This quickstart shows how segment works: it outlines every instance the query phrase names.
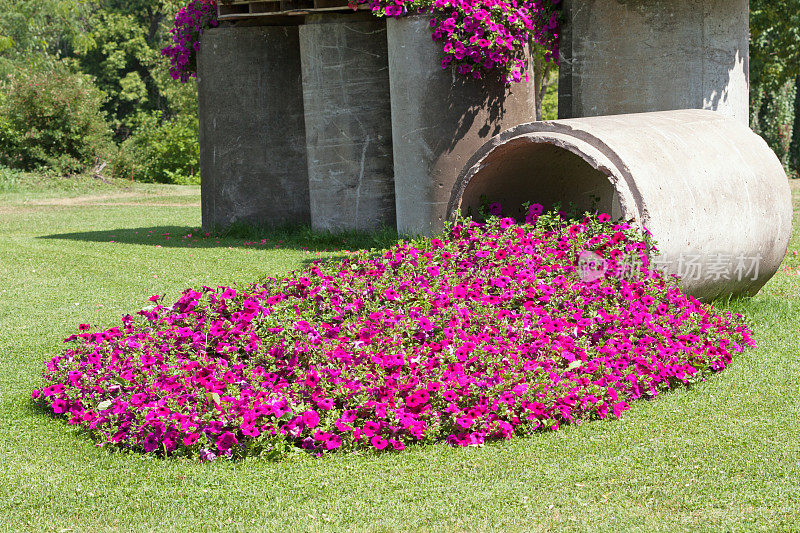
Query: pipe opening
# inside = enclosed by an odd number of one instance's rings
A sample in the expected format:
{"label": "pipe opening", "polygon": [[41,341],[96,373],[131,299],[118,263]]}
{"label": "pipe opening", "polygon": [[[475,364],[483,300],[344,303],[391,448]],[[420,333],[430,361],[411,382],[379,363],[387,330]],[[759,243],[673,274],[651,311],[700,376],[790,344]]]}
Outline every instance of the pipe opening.
{"label": "pipe opening", "polygon": [[522,221],[525,216],[524,203],[540,203],[546,211],[558,205],[565,211],[572,211],[571,206],[579,214],[586,212],[604,212],[616,217],[621,213],[618,196],[607,175],[568,149],[540,140],[521,138],[512,140],[498,147],[483,160],[480,168],[471,178],[465,188],[460,200],[460,211],[463,215],[476,214],[483,202],[499,202],[503,207],[503,215]]}

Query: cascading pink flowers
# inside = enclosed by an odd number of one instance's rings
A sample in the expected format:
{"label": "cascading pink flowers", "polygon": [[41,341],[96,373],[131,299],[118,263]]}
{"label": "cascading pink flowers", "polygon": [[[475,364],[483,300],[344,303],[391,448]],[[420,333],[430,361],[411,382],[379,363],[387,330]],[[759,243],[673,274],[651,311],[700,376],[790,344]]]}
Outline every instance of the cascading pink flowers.
{"label": "cascading pink flowers", "polygon": [[[612,223],[606,215],[569,223],[532,205],[526,226],[495,217],[484,225],[462,221],[444,238],[399,244],[381,253],[363,252],[338,261],[316,263],[283,279],[267,279],[248,287],[187,290],[174,305],[161,305],[158,295],[139,318],[124,316],[121,326],[93,333],[87,324],[65,341],[71,346],[47,362],[44,388],[33,392],[35,400],[68,423],[81,426],[103,444],[150,453],[193,456],[201,459],[282,453],[297,447],[318,455],[335,450],[401,450],[413,443],[445,442],[458,446],[476,445],[595,418],[619,417],[633,399],[654,396],[665,389],[702,380],[708,373],[722,370],[737,352],[754,343],[741,315],[723,315],[683,293],[649,265],[649,242],[627,224]],[[588,281],[580,276],[579,258],[587,250],[607,260],[607,275]]]}
{"label": "cascading pink flowers", "polygon": [[555,8],[562,0],[371,0],[357,0],[361,3],[369,3],[373,12],[381,16],[398,17],[411,13],[426,13],[430,15],[430,24],[433,40],[443,43],[444,57],[441,64],[442,68],[454,67],[460,75],[482,79],[486,74],[499,71],[501,79],[507,83],[528,81],[528,66],[525,61],[525,49],[532,41],[546,47],[545,59],[549,61],[558,59],[558,14]]}
{"label": "cascading pink flowers", "polygon": [[206,29],[218,26],[216,0],[192,0],[187,6],[183,8],[176,14],[174,27],[170,32],[172,36],[172,44],[162,49],[161,54],[170,60],[170,73],[173,79],[186,83],[192,78],[196,77],[197,63],[197,55],[201,35]]}
{"label": "cascading pink flowers", "polygon": [[[525,61],[525,49],[532,42],[546,47],[545,59],[549,61],[558,59],[558,14],[555,8],[562,0],[351,0],[350,4],[354,9],[360,4],[368,4],[375,16],[398,17],[416,13],[429,14],[433,40],[442,43],[444,54],[441,65],[444,69],[452,67],[461,75],[477,79],[496,71],[505,83],[528,81],[528,66]],[[184,83],[196,75],[196,55],[203,30],[218,25],[216,15],[216,0],[194,0],[177,14],[173,33],[173,43],[162,50],[162,54],[170,58],[172,76]]]}

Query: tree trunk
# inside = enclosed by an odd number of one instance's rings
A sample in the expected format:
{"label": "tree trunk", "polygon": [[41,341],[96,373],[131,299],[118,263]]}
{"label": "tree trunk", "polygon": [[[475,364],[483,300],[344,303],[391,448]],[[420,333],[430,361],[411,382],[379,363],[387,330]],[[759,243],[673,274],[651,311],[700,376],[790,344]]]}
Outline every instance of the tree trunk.
{"label": "tree trunk", "polygon": [[148,9],[147,16],[149,20],[147,41],[152,47],[158,40],[160,27],[165,15],[164,11],[160,9],[154,10]]}

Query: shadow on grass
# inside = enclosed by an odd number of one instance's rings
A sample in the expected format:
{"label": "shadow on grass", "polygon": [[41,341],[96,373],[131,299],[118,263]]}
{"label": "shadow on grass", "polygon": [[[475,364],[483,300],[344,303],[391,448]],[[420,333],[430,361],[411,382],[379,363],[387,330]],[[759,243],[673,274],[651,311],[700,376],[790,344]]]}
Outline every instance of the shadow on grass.
{"label": "shadow on grass", "polygon": [[264,228],[242,225],[231,227],[221,231],[208,232],[196,227],[182,226],[161,226],[130,228],[122,228],[94,231],[54,234],[37,237],[41,239],[65,240],[157,246],[173,248],[225,248],[232,247],[254,249],[287,249],[334,252],[339,251],[390,247],[398,241],[398,235],[394,229],[384,228],[375,232],[329,232],[313,231],[309,226],[290,226],[274,228]]}

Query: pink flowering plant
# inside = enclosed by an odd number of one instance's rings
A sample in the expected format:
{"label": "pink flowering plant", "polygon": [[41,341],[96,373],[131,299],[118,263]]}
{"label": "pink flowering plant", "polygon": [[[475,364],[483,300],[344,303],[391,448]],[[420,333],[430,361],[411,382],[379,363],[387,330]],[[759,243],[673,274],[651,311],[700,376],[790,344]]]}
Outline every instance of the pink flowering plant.
{"label": "pink flowering plant", "polygon": [[476,78],[483,78],[485,74],[497,71],[505,82],[528,81],[528,66],[525,61],[525,50],[532,41],[546,47],[545,57],[548,61],[558,59],[558,14],[554,7],[562,0],[372,0],[371,7],[374,13],[384,16],[399,17],[409,13],[429,13],[433,40],[443,43],[444,57],[442,61],[442,68],[454,67],[459,74]]}
{"label": "pink flowering plant", "polygon": [[[264,454],[277,456],[298,448],[317,455],[337,450],[402,450],[411,444],[444,442],[457,446],[479,445],[491,439],[507,439],[586,420],[619,417],[633,399],[653,397],[664,390],[701,381],[710,373],[722,370],[742,348],[755,345],[742,316],[720,313],[680,291],[673,279],[666,279],[649,264],[653,246],[645,234],[604,214],[570,221],[535,204],[529,208],[526,225],[495,216],[483,224],[460,220],[441,238],[400,243],[385,251],[361,252],[336,261],[317,262],[282,279],[269,278],[246,287],[188,289],[175,303],[166,306],[158,295],[137,317],[124,316],[120,326],[97,332],[85,325],[65,341],[69,347],[46,363],[43,388],[32,393],[36,402],[68,423],[85,429],[99,444],[167,456],[191,456],[203,460]],[[608,268],[604,276],[586,278],[579,267],[580,258],[586,251],[603,258]],[[626,267],[625,257],[637,258],[633,268]]]}
{"label": "pink flowering plant", "polygon": [[[441,64],[443,69],[454,67],[460,75],[481,78],[492,72],[507,83],[525,81],[529,78],[525,50],[533,42],[546,47],[545,59],[549,61],[558,59],[558,17],[557,6],[562,0],[350,0],[350,6],[355,9],[360,4],[368,4],[374,15],[396,18],[420,12],[429,16],[433,40],[442,43],[444,54]],[[184,83],[196,75],[196,54],[200,37],[205,28],[217,26],[215,0],[194,0],[177,14],[173,31],[173,43],[161,52],[171,60],[171,74]]]}
{"label": "pink flowering plant", "polygon": [[162,56],[168,57],[170,61],[170,73],[173,79],[186,83],[192,78],[196,77],[197,65],[197,54],[199,50],[200,37],[205,30],[218,26],[217,15],[217,5],[215,0],[193,0],[176,14],[174,27],[170,32],[172,36],[172,43],[161,50]]}

